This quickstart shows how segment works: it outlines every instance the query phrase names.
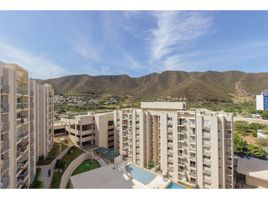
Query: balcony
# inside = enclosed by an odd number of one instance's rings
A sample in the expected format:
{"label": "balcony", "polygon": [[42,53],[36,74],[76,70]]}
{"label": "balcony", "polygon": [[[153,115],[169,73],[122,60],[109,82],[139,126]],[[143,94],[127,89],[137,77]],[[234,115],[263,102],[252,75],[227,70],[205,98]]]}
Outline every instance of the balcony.
{"label": "balcony", "polygon": [[168,138],[167,136],[168,140],[173,140],[173,136],[169,135],[168,134]]}
{"label": "balcony", "polygon": [[16,88],[16,90],[17,94],[26,95],[28,94],[28,90],[23,88]]}
{"label": "balcony", "polygon": [[9,104],[7,103],[1,103],[1,113],[4,113],[9,112]]}
{"label": "balcony", "polygon": [[233,175],[233,171],[228,169],[227,168],[226,173],[228,176],[232,176]]}
{"label": "balcony", "polygon": [[1,179],[1,185],[0,185],[2,189],[7,189],[8,188],[10,183],[10,179],[9,176],[2,176]]}
{"label": "balcony", "polygon": [[4,84],[0,86],[1,88],[1,94],[8,94],[9,92],[9,86]]}
{"label": "balcony", "polygon": [[212,136],[208,133],[203,133],[203,138],[210,139],[211,137]]}
{"label": "balcony", "polygon": [[204,141],[203,146],[206,147],[210,148],[211,147],[211,143],[209,142],[205,142]]}
{"label": "balcony", "polygon": [[203,153],[203,155],[210,156],[211,154],[211,152],[209,151],[204,150]]}
{"label": "balcony", "polygon": [[189,123],[189,127],[194,128],[196,125],[194,121],[192,120],[190,120]]}
{"label": "balcony", "polygon": [[227,159],[226,164],[232,166],[233,165],[232,161],[228,160]]}
{"label": "balcony", "polygon": [[0,161],[2,162],[1,167],[1,173],[4,174],[9,168],[10,164],[8,159]]}
{"label": "balcony", "polygon": [[190,146],[189,150],[192,151],[196,152],[194,151],[196,151],[196,147],[194,145],[190,145]]}
{"label": "balcony", "polygon": [[195,144],[196,141],[192,139],[190,139],[189,142],[191,144]]}
{"label": "balcony", "polygon": [[17,108],[18,110],[23,109],[27,109],[28,108],[28,104],[26,103],[17,103]]}
{"label": "balcony", "polygon": [[1,143],[1,153],[3,153],[7,151],[9,149],[10,145],[9,141],[4,141],[6,142]]}
{"label": "balcony", "polygon": [[1,122],[1,133],[7,132],[9,129],[9,122]]}
{"label": "balcony", "polygon": [[210,185],[211,183],[211,179],[209,178],[204,178],[204,183],[205,183]]}
{"label": "balcony", "polygon": [[209,159],[203,159],[203,163],[207,165],[211,165],[211,160]]}
{"label": "balcony", "polygon": [[24,131],[18,131],[17,134],[17,141],[18,141],[28,135],[28,131],[26,130]]}
{"label": "balcony", "polygon": [[211,175],[211,169],[206,167],[204,167],[203,170],[204,173],[208,175]]}
{"label": "balcony", "polygon": [[189,175],[192,177],[196,177],[196,172],[194,171],[190,171]]}

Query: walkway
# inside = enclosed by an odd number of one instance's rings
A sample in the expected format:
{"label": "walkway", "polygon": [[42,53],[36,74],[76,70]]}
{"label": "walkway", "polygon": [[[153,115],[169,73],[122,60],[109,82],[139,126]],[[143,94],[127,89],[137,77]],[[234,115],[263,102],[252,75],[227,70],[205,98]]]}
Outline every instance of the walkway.
{"label": "walkway", "polygon": [[[41,168],[41,172],[39,178],[39,180],[43,182],[43,188],[49,189],[50,187],[50,186],[54,172],[55,165],[57,160],[62,158],[68,151],[71,147],[72,146],[68,146],[62,153],[61,151],[61,154],[56,157],[58,158],[56,158],[48,165],[44,165],[36,166],[40,168]],[[48,172],[49,170],[51,171],[50,176],[48,176]]]}

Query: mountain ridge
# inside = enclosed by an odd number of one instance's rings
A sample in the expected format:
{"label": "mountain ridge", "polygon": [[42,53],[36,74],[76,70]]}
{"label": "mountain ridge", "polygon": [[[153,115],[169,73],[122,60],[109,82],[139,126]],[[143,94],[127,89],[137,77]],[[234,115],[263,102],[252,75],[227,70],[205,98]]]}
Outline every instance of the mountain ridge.
{"label": "mountain ridge", "polygon": [[150,99],[168,96],[173,97],[184,97],[188,100],[194,101],[207,100],[233,101],[236,99],[242,99],[253,100],[255,95],[268,88],[268,72],[250,73],[235,70],[222,72],[216,71],[196,72],[174,71],[166,71],[159,73],[152,73],[139,77],[132,77],[126,74],[114,75],[107,75],[93,76],[86,74],[74,75],[70,75],[52,79],[44,80],[42,81],[52,84],[54,87],[56,92],[61,93],[98,94],[106,93],[112,95],[130,95],[136,97],[146,98]]}

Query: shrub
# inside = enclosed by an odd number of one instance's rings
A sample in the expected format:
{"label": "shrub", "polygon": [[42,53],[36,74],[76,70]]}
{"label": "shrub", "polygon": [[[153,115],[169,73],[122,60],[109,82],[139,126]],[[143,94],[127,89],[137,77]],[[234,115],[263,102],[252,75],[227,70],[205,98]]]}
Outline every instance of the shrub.
{"label": "shrub", "polygon": [[149,163],[148,161],[148,168],[151,169],[154,167],[154,162],[150,161]]}
{"label": "shrub", "polygon": [[260,146],[255,145],[251,144],[249,144],[248,147],[250,154],[255,157],[260,158],[264,158],[266,157],[266,153],[262,147]]}
{"label": "shrub", "polygon": [[264,111],[263,111],[261,115],[263,119],[268,119],[268,111],[266,110]]}
{"label": "shrub", "polygon": [[61,159],[58,159],[56,163],[55,168],[64,170],[66,165],[65,161]]}

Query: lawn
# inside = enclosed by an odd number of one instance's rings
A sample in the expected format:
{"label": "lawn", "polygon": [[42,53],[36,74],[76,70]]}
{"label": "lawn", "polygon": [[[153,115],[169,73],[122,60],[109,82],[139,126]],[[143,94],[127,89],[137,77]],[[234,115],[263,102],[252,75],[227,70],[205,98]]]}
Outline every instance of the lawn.
{"label": "lawn", "polygon": [[45,159],[43,156],[39,157],[39,162],[38,160],[37,165],[47,165],[51,163],[61,152],[60,151],[60,144],[61,146],[61,151],[64,151],[65,148],[67,148],[67,145],[64,144],[54,143],[52,147],[52,148]]}
{"label": "lawn", "polygon": [[72,176],[75,175],[88,171],[95,169],[100,167],[100,164],[95,160],[91,161],[93,160],[85,160],[84,162],[79,165],[73,173]]}
{"label": "lawn", "polygon": [[69,165],[72,161],[80,155],[84,153],[80,148],[74,146],[69,149],[69,150],[63,157],[63,158],[56,163],[55,169],[52,180],[50,188],[59,188],[60,184],[61,178],[65,170]]}

